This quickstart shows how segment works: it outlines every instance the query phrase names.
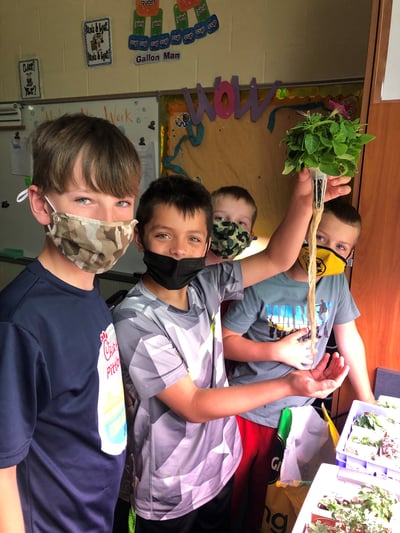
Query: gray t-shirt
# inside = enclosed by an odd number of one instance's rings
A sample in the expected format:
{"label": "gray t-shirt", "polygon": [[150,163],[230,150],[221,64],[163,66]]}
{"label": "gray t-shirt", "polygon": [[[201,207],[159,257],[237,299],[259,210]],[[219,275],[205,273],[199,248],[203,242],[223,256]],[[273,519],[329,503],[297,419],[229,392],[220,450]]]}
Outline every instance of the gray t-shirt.
{"label": "gray t-shirt", "polygon": [[[223,319],[224,326],[237,333],[257,342],[274,342],[294,331],[309,326],[307,315],[307,305],[308,283],[296,281],[282,273],[245,289],[243,301],[231,303]],[[328,339],[333,325],[350,322],[359,316],[358,310],[350,293],[345,274],[322,277],[317,283],[315,300],[316,304],[317,339],[317,354],[315,364],[320,361],[325,352]],[[243,384],[281,377],[293,371],[293,367],[274,361],[235,364],[230,381],[232,385]],[[313,399],[299,396],[291,396],[260,407],[241,415],[246,419],[268,427],[277,427],[281,411],[286,407],[300,406],[312,403]]]}
{"label": "gray t-shirt", "polygon": [[184,311],[168,305],[146,289],[141,281],[129,292],[126,298],[115,310],[114,317],[122,361],[129,371],[130,381],[127,388],[135,395],[136,411],[132,432],[135,468],[134,483],[134,503],[137,514],[146,519],[156,520],[171,519],[185,515],[214,498],[233,475],[241,458],[242,447],[235,417],[222,418],[205,423],[190,423],[176,414],[155,396],[188,374],[199,388],[218,388],[228,386],[223,357],[220,310],[220,304],[223,299],[242,298],[242,277],[240,263],[228,262],[204,268],[188,287],[189,311]]}

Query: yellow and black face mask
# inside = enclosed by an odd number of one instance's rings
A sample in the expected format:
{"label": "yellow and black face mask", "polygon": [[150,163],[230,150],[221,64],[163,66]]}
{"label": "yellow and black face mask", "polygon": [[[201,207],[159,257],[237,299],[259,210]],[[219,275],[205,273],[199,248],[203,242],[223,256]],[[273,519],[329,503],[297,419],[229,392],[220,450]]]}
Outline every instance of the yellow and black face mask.
{"label": "yellow and black face mask", "polygon": [[[317,246],[316,255],[316,273],[317,277],[336,275],[343,273],[347,265],[347,260],[329,248],[321,246]],[[309,248],[306,243],[301,249],[298,258],[300,264],[305,271],[308,272],[309,262],[310,261]]]}

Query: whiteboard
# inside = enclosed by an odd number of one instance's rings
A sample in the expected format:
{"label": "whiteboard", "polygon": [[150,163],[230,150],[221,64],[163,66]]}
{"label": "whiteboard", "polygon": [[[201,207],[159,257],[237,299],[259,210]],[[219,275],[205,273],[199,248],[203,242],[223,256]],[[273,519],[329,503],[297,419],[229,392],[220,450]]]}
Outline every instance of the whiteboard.
{"label": "whiteboard", "polygon": [[[21,249],[25,258],[35,258],[39,253],[44,243],[44,229],[36,222],[31,213],[28,200],[17,204],[16,197],[26,186],[24,177],[31,175],[31,166],[27,169],[22,157],[19,162],[15,156],[15,142],[20,143],[23,148],[30,135],[39,124],[48,119],[54,119],[66,113],[74,113],[79,112],[107,119],[121,129],[137,148],[143,166],[140,194],[145,190],[151,181],[159,177],[159,107],[157,97],[150,96],[81,101],[45,102],[23,105],[22,114],[23,130],[0,130],[0,249]],[[144,268],[141,255],[132,243],[125,255],[117,263],[112,270],[117,273],[131,274],[135,272],[142,272]]]}

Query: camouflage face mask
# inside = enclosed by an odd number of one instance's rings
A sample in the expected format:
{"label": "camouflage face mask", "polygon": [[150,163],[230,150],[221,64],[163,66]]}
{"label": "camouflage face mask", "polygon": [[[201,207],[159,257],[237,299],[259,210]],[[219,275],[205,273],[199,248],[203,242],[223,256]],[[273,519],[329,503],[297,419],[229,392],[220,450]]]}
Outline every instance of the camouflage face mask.
{"label": "camouflage face mask", "polygon": [[[55,211],[51,214],[53,222],[51,226],[49,224],[46,234],[66,258],[84,271],[92,273],[99,274],[109,270],[126,251],[133,238],[134,228],[138,221],[132,220],[120,222],[108,222]],[[52,204],[46,199],[54,210]]]}
{"label": "camouflage face mask", "polygon": [[213,224],[213,232],[211,242],[211,249],[215,255],[224,259],[233,259],[249,246],[251,239],[250,234],[246,229],[231,221],[215,221]]}

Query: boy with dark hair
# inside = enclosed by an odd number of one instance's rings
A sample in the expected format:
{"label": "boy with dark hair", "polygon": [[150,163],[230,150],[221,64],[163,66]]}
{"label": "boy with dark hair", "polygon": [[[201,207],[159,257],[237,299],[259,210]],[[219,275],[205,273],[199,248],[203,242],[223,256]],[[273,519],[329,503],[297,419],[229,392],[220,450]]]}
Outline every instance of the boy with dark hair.
{"label": "boy with dark hair", "polygon": [[226,260],[230,260],[241,254],[251,243],[254,237],[253,228],[257,215],[257,207],[253,198],[245,188],[235,185],[221,187],[211,193],[211,199],[213,211],[213,228],[210,248],[207,255],[206,264],[214,264]]}
{"label": "boy with dark hair", "polygon": [[[229,261],[203,268],[212,230],[212,209],[209,193],[199,182],[176,176],[161,178],[153,182],[141,197],[137,213],[138,225],[135,229],[135,242],[143,252],[147,271],[113,313],[123,361],[129,373],[128,389],[134,394],[136,412],[133,428],[135,474],[133,481],[136,516],[136,533],[167,531],[182,532],[225,532],[228,524],[230,505],[231,480],[241,456],[241,445],[236,421],[233,415],[293,394],[324,397],[341,384],[348,370],[337,353],[327,369],[328,356],[312,371],[298,371],[275,381],[255,383],[241,387],[228,387],[223,358],[220,315],[221,300],[241,297],[243,287],[277,273],[292,263],[303,239],[311,214],[311,182],[308,171],[300,174],[285,220],[271,238],[267,249],[240,261]],[[347,178],[333,178],[329,180],[327,195],[331,197],[348,193]],[[281,240],[287,244],[283,250],[280,244]]]}
{"label": "boy with dark hair", "polygon": [[[296,369],[310,368],[311,353],[307,307],[309,250],[306,243],[302,248],[296,261],[289,270],[247,288],[242,302],[233,302],[223,319],[223,335],[225,358],[235,361],[234,370],[229,380],[231,385],[247,384],[266,379],[278,379],[289,374]],[[344,272],[347,262],[351,259],[360,234],[361,220],[355,208],[340,198],[325,203],[323,215],[317,231],[317,260],[316,315],[317,325],[316,364],[324,355],[330,334],[333,329],[338,351],[350,367],[349,377],[358,399],[367,402],[375,402],[368,376],[364,346],[355,324],[359,313],[350,293]],[[232,508],[233,524],[237,524],[244,507],[243,528],[234,528],[235,531],[256,531],[260,530],[273,450],[273,444],[282,408],[307,405],[313,400],[300,395],[287,397],[248,411],[237,417],[242,437],[243,457],[235,475]]]}
{"label": "boy with dark hair", "polygon": [[45,242],[39,256],[0,293],[0,532],[5,533],[58,531],[98,533],[111,531],[113,515],[125,458],[126,432],[124,401],[118,346],[110,312],[100,295],[94,275],[108,270],[126,250],[134,234],[134,201],[139,189],[140,165],[135,148],[116,126],[103,119],[77,114],[42,123],[33,134],[33,180],[27,192],[33,217],[45,228]]}

